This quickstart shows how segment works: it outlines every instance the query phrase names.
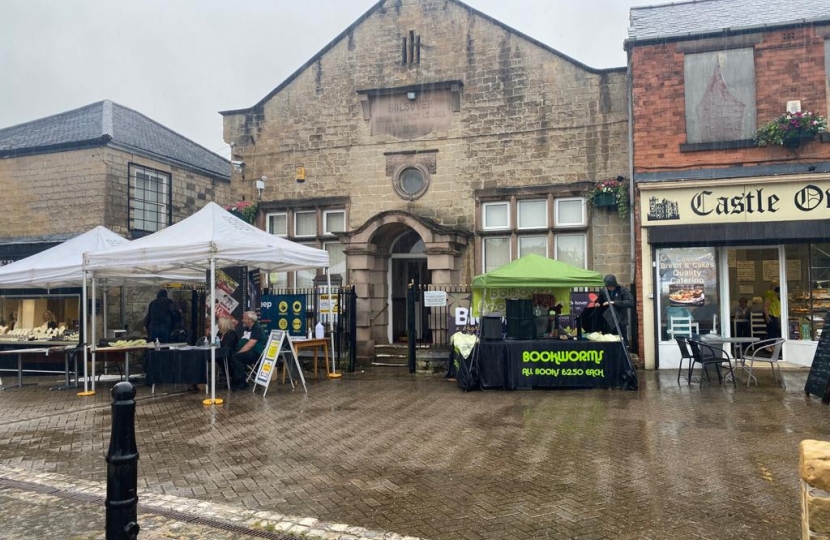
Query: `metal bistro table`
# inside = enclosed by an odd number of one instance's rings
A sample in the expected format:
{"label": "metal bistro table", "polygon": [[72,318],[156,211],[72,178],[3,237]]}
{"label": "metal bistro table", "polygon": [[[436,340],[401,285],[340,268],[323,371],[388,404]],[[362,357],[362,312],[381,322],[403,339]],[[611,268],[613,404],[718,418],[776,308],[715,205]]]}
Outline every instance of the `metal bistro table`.
{"label": "metal bistro table", "polygon": [[745,370],[743,354],[744,345],[754,343],[759,341],[760,337],[727,337],[716,334],[702,334],[701,339],[702,341],[714,344],[721,344],[728,343],[736,346],[737,351],[737,355],[734,356],[736,363],[740,362],[741,368]]}

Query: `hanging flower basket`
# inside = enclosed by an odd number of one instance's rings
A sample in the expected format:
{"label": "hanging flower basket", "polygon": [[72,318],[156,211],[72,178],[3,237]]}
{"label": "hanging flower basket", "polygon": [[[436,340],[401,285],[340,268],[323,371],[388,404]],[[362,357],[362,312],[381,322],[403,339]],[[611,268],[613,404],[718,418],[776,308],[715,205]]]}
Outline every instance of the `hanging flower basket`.
{"label": "hanging flower basket", "polygon": [[608,207],[617,207],[616,195],[613,193],[599,193],[595,195],[594,194],[593,203],[594,206],[603,208]]}
{"label": "hanging flower basket", "polygon": [[588,192],[587,197],[590,204],[596,208],[616,208],[618,214],[621,219],[625,219],[628,215],[629,211],[629,201],[628,186],[626,180],[620,176],[615,179],[606,180],[596,183]]}
{"label": "hanging flower basket", "polygon": [[241,201],[225,206],[223,208],[236,217],[250,224],[254,224],[257,213],[257,203],[246,201]]}
{"label": "hanging flower basket", "polygon": [[800,147],[801,143],[813,140],[820,134],[826,131],[828,126],[827,119],[820,115],[808,111],[804,112],[786,113],[762,125],[757,131],[755,139],[757,146],[779,145],[793,151]]}

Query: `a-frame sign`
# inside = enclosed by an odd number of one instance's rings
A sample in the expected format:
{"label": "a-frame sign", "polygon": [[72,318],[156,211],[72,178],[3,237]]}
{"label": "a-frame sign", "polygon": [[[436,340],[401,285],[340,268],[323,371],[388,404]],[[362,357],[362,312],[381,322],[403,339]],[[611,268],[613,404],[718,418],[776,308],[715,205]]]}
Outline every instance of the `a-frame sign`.
{"label": "a-frame sign", "polygon": [[289,362],[293,361],[298,373],[306,394],[307,390],[301,366],[297,357],[296,352],[286,332],[282,330],[271,330],[267,343],[256,369],[256,374],[253,380],[253,392],[255,392],[258,386],[264,386],[263,398],[266,394],[272,377],[277,366],[277,361],[280,355],[283,355],[283,361],[285,361],[293,389],[294,384],[289,367]]}

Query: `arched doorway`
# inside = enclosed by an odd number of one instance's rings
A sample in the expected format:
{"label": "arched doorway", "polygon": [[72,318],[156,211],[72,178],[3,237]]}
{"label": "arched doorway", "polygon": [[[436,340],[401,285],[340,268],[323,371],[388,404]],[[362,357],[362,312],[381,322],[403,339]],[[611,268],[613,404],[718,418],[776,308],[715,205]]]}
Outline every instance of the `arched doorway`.
{"label": "arched doorway", "polygon": [[[406,306],[408,285],[413,282],[415,286],[432,284],[431,275],[428,268],[424,241],[416,231],[409,229],[393,240],[390,249],[390,260],[388,277],[391,312],[388,327],[388,338],[390,343],[400,342],[407,334],[407,315]],[[416,332],[420,339],[428,339],[429,326],[421,320],[416,320]],[[422,311],[416,309],[416,314]]]}

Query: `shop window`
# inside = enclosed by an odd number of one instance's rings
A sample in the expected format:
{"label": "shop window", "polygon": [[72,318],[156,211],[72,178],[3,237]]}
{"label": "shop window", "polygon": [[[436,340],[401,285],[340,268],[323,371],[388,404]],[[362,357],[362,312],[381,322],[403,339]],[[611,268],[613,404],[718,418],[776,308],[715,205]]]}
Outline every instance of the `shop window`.
{"label": "shop window", "polygon": [[560,234],[555,236],[555,259],[561,262],[580,268],[587,268],[587,243],[585,234]]}
{"label": "shop window", "polygon": [[532,253],[540,256],[547,257],[547,244],[548,246],[547,236],[543,235],[537,236],[520,236],[518,239],[519,257],[521,257]]}
{"label": "shop window", "polygon": [[495,203],[484,203],[482,206],[483,220],[483,229],[488,230],[501,229],[505,229],[509,228],[509,202],[497,202]]}
{"label": "shop window", "polygon": [[587,227],[586,206],[584,198],[568,198],[564,199],[555,199],[555,226],[558,228],[573,227]]}
{"label": "shop window", "polygon": [[543,200],[523,200],[518,202],[517,207],[518,229],[524,229],[545,228],[548,226],[547,219],[547,201]]}
{"label": "shop window", "polygon": [[345,210],[329,210],[323,212],[323,235],[331,235],[338,232],[345,232]]}
{"label": "shop window", "polygon": [[270,213],[266,215],[266,222],[267,232],[274,235],[284,237],[288,235],[287,217],[287,213]]}
{"label": "shop window", "polygon": [[483,270],[485,273],[500,267],[510,262],[510,237],[493,237],[483,239]]}
{"label": "shop window", "polygon": [[753,139],[756,129],[754,52],[752,48],[744,48],[684,55],[685,112],[687,143],[700,143],[730,141]]}
{"label": "shop window", "polygon": [[[694,333],[707,333],[714,330],[720,307],[715,247],[701,248],[670,248],[658,250],[657,255],[658,289],[658,306],[661,324],[661,340],[666,341],[672,340],[674,335],[681,335],[673,325],[674,321],[686,321],[692,317]],[[688,321],[683,326],[686,337],[689,330]]]}
{"label": "shop window", "polygon": [[129,219],[131,231],[141,233],[152,233],[165,228],[171,223],[170,185],[171,179],[169,174],[143,167],[130,164],[130,197],[129,206],[130,212]]}
{"label": "shop window", "polygon": [[294,236],[299,237],[303,237],[316,236],[317,232],[317,215],[316,211],[305,211],[301,212],[295,212],[294,217]]}

